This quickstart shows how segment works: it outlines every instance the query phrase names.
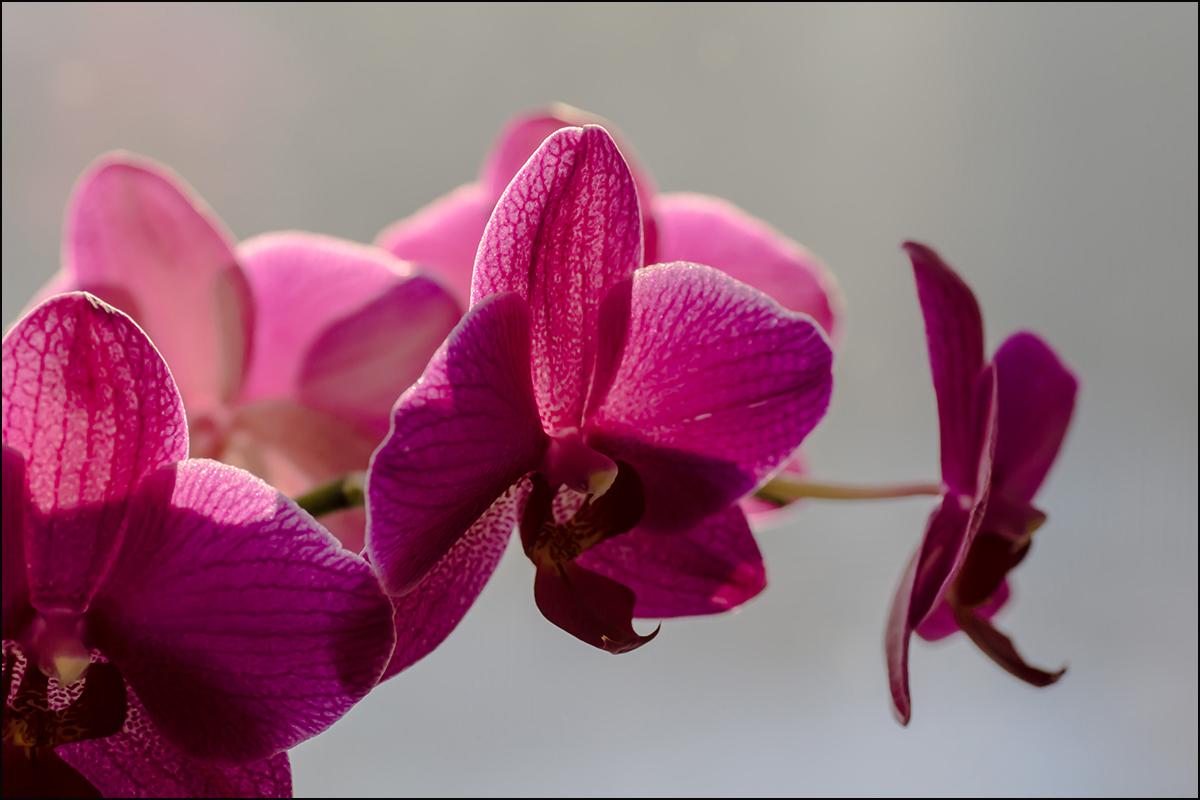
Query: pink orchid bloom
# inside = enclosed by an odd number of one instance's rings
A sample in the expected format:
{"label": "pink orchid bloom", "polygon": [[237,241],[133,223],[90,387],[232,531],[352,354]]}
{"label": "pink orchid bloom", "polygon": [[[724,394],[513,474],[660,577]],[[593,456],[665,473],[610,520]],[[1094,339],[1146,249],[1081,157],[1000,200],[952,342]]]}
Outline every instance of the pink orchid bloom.
{"label": "pink orchid bloom", "polygon": [[[291,496],[350,471],[365,469],[372,451],[386,433],[393,401],[419,377],[429,357],[457,322],[462,310],[443,286],[378,248],[300,232],[265,234],[237,246],[223,224],[183,181],[161,165],[121,153],[101,157],[78,182],[66,218],[62,270],[40,294],[38,300],[62,291],[87,290],[129,314],[150,336],[169,364],[187,408],[192,453],[247,468]],[[359,508],[322,518],[323,523],[356,553],[362,548],[366,514]]]}
{"label": "pink orchid bloom", "polygon": [[[548,136],[562,128],[598,124],[614,137],[634,176],[643,226],[643,265],[681,261],[711,266],[771,296],[785,308],[810,315],[835,342],[843,328],[844,304],[833,274],[807,249],[723,199],[696,193],[658,193],[653,180],[611,122],[562,103],[513,118],[497,138],[482,167],[478,180],[455,190],[379,233],[377,245],[438,275],[465,305],[468,299],[479,242],[496,203],[518,171]],[[779,506],[751,496],[741,502],[756,517]],[[806,471],[799,454],[782,468],[781,473],[798,478]]]}
{"label": "pink orchid bloom", "polygon": [[1064,671],[1048,672],[1026,664],[1007,637],[992,626],[991,619],[1010,597],[1006,574],[1028,555],[1032,535],[1046,517],[1030,504],[1058,453],[1073,412],[1079,382],[1043,340],[1026,331],[1012,335],[999,347],[990,363],[984,364],[984,331],[979,306],[969,287],[931,248],[911,242],[904,245],[912,261],[924,319],[939,415],[942,473],[945,492],[941,506],[931,515],[923,541],[903,576],[891,609],[885,640],[893,707],[903,725],[911,716],[907,661],[912,631],[931,642],[963,629],[981,650],[1010,673],[1038,687],[1054,683]]}
{"label": "pink orchid bloom", "polygon": [[49,792],[86,790],[85,780],[105,796],[290,796],[290,771],[285,750],[327,728],[375,685],[394,647],[392,609],[370,566],[270,486],[240,468],[188,456],[188,434],[181,396],[161,355],[130,318],[91,296],[73,292],[48,300],[25,317],[3,338],[3,586],[5,794],[32,787]]}
{"label": "pink orchid bloom", "polygon": [[392,432],[374,456],[369,479],[367,552],[389,593],[400,598],[413,622],[408,643],[401,636],[393,666],[428,651],[453,629],[486,583],[518,521],[526,553],[536,565],[535,600],[547,619],[582,640],[615,653],[635,648],[649,639],[634,632],[632,618],[710,614],[728,610],[757,595],[765,586],[765,567],[744,515],[735,503],[786,460],[825,413],[831,388],[831,349],[818,324],[714,269],[684,262],[642,268],[642,226],[634,177],[610,135],[597,125],[555,131],[514,178],[491,217],[479,248],[471,291],[472,307],[394,410]]}

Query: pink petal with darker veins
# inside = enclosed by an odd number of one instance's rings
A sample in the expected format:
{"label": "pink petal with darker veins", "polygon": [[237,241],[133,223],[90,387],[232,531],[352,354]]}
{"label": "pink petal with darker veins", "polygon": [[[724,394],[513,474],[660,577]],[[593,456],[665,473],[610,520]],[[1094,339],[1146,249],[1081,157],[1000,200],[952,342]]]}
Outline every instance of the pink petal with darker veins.
{"label": "pink petal with darker veins", "polygon": [[943,480],[955,491],[972,493],[977,462],[973,458],[972,397],[977,377],[983,366],[983,322],[977,302],[969,287],[930,247],[907,241],[904,246],[912,262],[925,324],[928,348],[938,406]]}
{"label": "pink petal with darker veins", "polygon": [[463,309],[469,304],[473,267],[481,239],[501,190],[493,194],[476,182],[459,187],[410,216],[395,223],[380,233],[376,239],[378,246],[429,271],[443,281]]}
{"label": "pink petal with darker veins", "polygon": [[498,564],[518,520],[520,509],[529,491],[529,483],[523,480],[500,497],[451,548],[428,573],[417,588],[402,597],[394,598],[397,646],[381,681],[396,675],[433,651],[458,625],[482,590]]}
{"label": "pink petal with darker veins", "polygon": [[392,430],[372,459],[368,483],[368,520],[367,551],[390,595],[397,596],[413,591],[493,503],[525,474],[536,469],[546,445],[530,382],[530,328],[528,307],[518,294],[508,293],[478,303],[460,322],[430,362],[423,377],[396,402]]}
{"label": "pink petal with darker veins", "polygon": [[202,200],[177,176],[161,165],[124,154],[114,154],[100,159],[78,182],[67,214],[63,250],[64,270],[74,275],[77,287],[116,303],[131,303],[137,307],[127,309],[147,332],[172,366],[173,376],[192,413],[208,410],[231,398],[239,389],[252,344],[254,322],[247,284],[234,256],[232,238]]}
{"label": "pink petal with darker veins", "polygon": [[106,797],[243,797],[280,798],[292,796],[291,773],[287,753],[282,752],[260,761],[238,766],[217,763],[190,757],[168,743],[156,729],[135,693],[128,688],[128,710],[123,730],[114,736],[59,746],[55,752],[85,777]]}
{"label": "pink petal with darker veins", "polygon": [[993,476],[994,490],[1015,501],[1029,502],[1034,497],[1059,451],[1072,416],[1078,387],[1077,379],[1043,340],[1031,333],[1021,332],[1008,338],[993,356],[997,371],[999,412],[995,462]]}
{"label": "pink petal with darker veins", "polygon": [[395,645],[391,606],[368,564],[344,548],[295,504],[250,474],[219,462],[194,459],[160,469],[137,492],[124,545],[89,614],[99,648],[115,663],[140,699],[154,725],[168,741],[191,756],[220,763],[243,764],[269,757],[326,729],[376,684]]}
{"label": "pink petal with darker veins", "polygon": [[125,526],[128,497],[140,481],[158,467],[187,457],[187,430],[182,403],[164,361],[146,337],[128,317],[83,292],[56,296],[20,321],[3,339],[3,441],[24,457],[29,505],[25,513],[25,548],[32,603],[41,609],[85,607],[109,567]]}
{"label": "pink petal with darker veins", "polygon": [[658,227],[659,244],[658,259],[664,262],[685,261],[714,267],[770,296],[786,308],[810,315],[833,340],[840,336],[844,303],[834,277],[818,259],[798,244],[725,200],[701,194],[673,193],[656,196],[652,205]]}
{"label": "pink petal with darker veins", "polygon": [[632,275],[642,263],[642,238],[635,186],[629,169],[612,139],[601,127],[561,129],[548,139],[510,184],[492,216],[480,247],[472,284],[472,303],[497,293],[514,291],[527,301],[531,315],[534,389],[543,425],[551,432],[579,426],[596,356],[599,308],[610,288]]}
{"label": "pink petal with darker veins", "polygon": [[[791,455],[821,418],[830,398],[832,352],[826,339],[810,318],[784,310],[768,297],[712,268],[674,263],[640,269],[633,279],[627,336],[622,356],[603,401],[592,399],[585,429],[589,443],[613,458],[630,462],[646,484],[646,514],[641,525],[652,530],[686,530],[742,495]],[[616,349],[603,340],[599,349],[604,354]],[[605,329],[605,340],[618,334],[615,326]]]}
{"label": "pink petal with darker veins", "polygon": [[604,542],[574,559],[580,566],[621,583],[635,593],[637,600],[633,613],[635,617],[660,618],[722,613],[738,606],[760,593],[766,586],[765,566],[743,513],[736,505],[715,514],[685,533],[669,534],[652,533],[638,528]]}

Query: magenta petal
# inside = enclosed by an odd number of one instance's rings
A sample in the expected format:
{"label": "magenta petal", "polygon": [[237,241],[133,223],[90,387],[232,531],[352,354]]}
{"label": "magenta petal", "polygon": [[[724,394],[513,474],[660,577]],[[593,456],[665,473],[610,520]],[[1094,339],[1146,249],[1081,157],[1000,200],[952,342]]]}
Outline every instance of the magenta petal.
{"label": "magenta petal", "polygon": [[504,294],[480,303],[469,311],[432,359],[423,376],[396,404],[391,431],[372,459],[368,483],[368,517],[367,552],[391,596],[411,592],[502,493],[537,466],[545,446],[529,376],[529,309],[516,294]]}
{"label": "magenta petal", "polygon": [[434,566],[417,588],[402,597],[394,598],[397,646],[381,681],[392,677],[432,652],[457,626],[482,591],[502,556],[529,491],[529,482],[521,481],[498,499]]}
{"label": "magenta petal", "polygon": [[767,294],[786,308],[810,315],[832,339],[839,337],[844,303],[834,277],[818,259],[798,244],[725,200],[700,194],[675,193],[656,196],[652,205],[658,228],[658,259],[663,262],[685,261],[713,267]]}
{"label": "magenta petal", "polygon": [[[909,653],[913,628],[910,622],[912,596],[920,549],[909,560],[895,593],[890,608],[884,638],[885,654],[893,712],[900,724],[907,726],[911,717],[911,699],[908,666]],[[930,520],[931,527],[939,512],[935,511]]]}
{"label": "magenta petal", "polygon": [[637,194],[629,169],[610,136],[600,127],[562,129],[547,140],[511,183],[490,219],[476,262],[472,288],[473,304],[496,293],[514,291],[528,302],[531,316],[534,387],[543,424],[550,432],[579,426],[596,356],[599,308],[610,288],[630,276],[642,263],[642,240]]}
{"label": "magenta petal", "polygon": [[1009,337],[993,357],[997,370],[999,415],[993,481],[996,490],[1012,500],[1030,502],[1044,479],[1060,448],[1072,415],[1079,382],[1057,356],[1041,339],[1031,333],[1021,332]]}
{"label": "magenta petal", "polygon": [[124,154],[115,154],[101,159],[79,180],[67,215],[63,251],[64,268],[74,273],[78,287],[114,302],[129,296],[138,307],[130,310],[172,366],[173,375],[192,412],[215,406],[239,384],[247,350],[251,347],[252,310],[245,305],[244,279],[235,259],[232,238],[202,200],[177,176],[161,165]]}
{"label": "magenta petal", "polygon": [[286,751],[242,766],[225,765],[189,757],[168,743],[156,729],[132,689],[128,691],[128,709],[124,730],[114,736],[61,746],[55,750],[65,761],[76,769],[107,797],[251,797],[272,798],[292,797],[291,771]]}
{"label": "magenta petal", "polygon": [[299,399],[307,406],[355,423],[381,440],[387,433],[391,410],[399,396],[420,377],[430,358],[462,316],[457,302],[439,283],[422,276],[414,276],[396,285],[361,309],[331,324],[308,350],[299,374]]}
{"label": "magenta petal", "polygon": [[24,538],[25,494],[25,471],[24,460],[20,453],[4,443],[3,455],[3,638],[16,639],[24,629],[31,616],[29,589],[26,570]]}
{"label": "magenta petal", "polygon": [[931,248],[908,241],[904,246],[912,262],[925,324],[930,360],[938,406],[943,480],[956,491],[969,492],[973,490],[976,463],[973,457],[974,437],[971,402],[977,377],[983,366],[983,324],[978,304],[971,290]]}
{"label": "magenta petal", "polygon": [[393,224],[378,235],[375,244],[400,258],[413,262],[437,276],[451,291],[458,302],[465,308],[469,303],[473,268],[480,241],[497,200],[504,186],[492,193],[476,182],[458,188],[408,217]]}
{"label": "magenta petal", "polygon": [[635,617],[662,618],[720,613],[735,608],[760,593],[766,586],[765,566],[743,512],[735,505],[705,520],[692,530],[677,534],[656,534],[638,528],[608,540],[577,557],[576,561],[580,566],[625,585],[635,593],[637,600],[633,613]]}
{"label": "magenta petal", "polygon": [[298,232],[284,232],[258,236],[244,242],[238,249],[254,298],[257,311],[257,326],[250,368],[239,401],[294,398],[304,358],[319,336],[335,322],[357,313],[390,290],[404,282],[412,267],[380,249],[321,235]]}
{"label": "magenta petal", "polygon": [[[920,624],[915,631],[921,638],[931,642],[940,640],[961,630],[948,600],[943,600]],[[1002,609],[1011,597],[1011,591],[1007,580],[1003,580],[998,590],[982,605],[972,610],[975,614],[989,621]]]}
{"label": "magenta petal", "polygon": [[609,455],[630,462],[646,482],[646,528],[684,530],[743,494],[790,456],[825,413],[831,390],[831,346],[810,318],[781,309],[772,299],[712,268],[674,263],[645,268],[634,276],[627,341],[608,393],[586,422],[588,439]]}
{"label": "magenta petal", "polygon": [[160,465],[187,457],[187,431],[182,402],[164,362],[144,333],[125,315],[81,292],[55,297],[21,320],[3,339],[3,442],[24,456],[29,504],[26,510],[25,543],[32,602],[40,608],[85,608],[117,547],[125,521],[127,496],[145,476]]}
{"label": "magenta petal", "polygon": [[991,625],[989,621],[968,608],[956,606],[956,620],[961,628],[981,650],[1000,666],[1016,677],[1034,686],[1045,687],[1058,681],[1066,671],[1065,667],[1053,672],[1029,665],[1018,652],[1010,639]]}
{"label": "magenta petal", "polygon": [[139,491],[124,546],[89,615],[100,649],[116,663],[162,735],[190,756],[224,763],[244,764],[271,756],[326,729],[377,683],[395,644],[391,606],[367,562],[347,551],[295,504],[249,473],[218,462],[194,459],[161,469]]}
{"label": "magenta petal", "polygon": [[629,588],[609,578],[569,561],[537,567],[534,590],[536,604],[547,620],[584,642],[614,654],[629,652],[647,643],[657,635],[658,629],[646,636],[638,635],[631,625],[636,596]]}

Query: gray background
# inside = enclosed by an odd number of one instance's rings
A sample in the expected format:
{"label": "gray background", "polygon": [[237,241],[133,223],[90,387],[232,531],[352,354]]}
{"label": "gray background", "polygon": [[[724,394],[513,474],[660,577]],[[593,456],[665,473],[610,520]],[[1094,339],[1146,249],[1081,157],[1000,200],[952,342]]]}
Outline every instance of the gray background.
{"label": "gray background", "polygon": [[787,524],[759,536],[773,585],[736,615],[666,623],[653,645],[617,659],[592,650],[551,627],[533,607],[531,566],[511,550],[480,601],[445,645],[293,754],[297,794],[1196,794],[1197,782],[1197,6],[908,7],[353,7],[220,6],[46,7],[3,5],[3,311],[8,322],[56,267],[61,212],[75,176],[100,152],[121,147],[165,161],[189,180],[241,238],[275,228],[304,228],[369,242],[380,228],[473,176],[488,145],[510,113],[553,100],[566,101],[616,121],[665,190],[696,190],[726,197],[812,248],[836,271],[849,302],[849,325],[836,366],[834,407],[807,447],[818,476],[836,480],[905,480],[937,477],[936,415],[911,273],[897,245],[910,236],[935,245],[975,288],[986,314],[990,348],[1022,326],[1042,332],[1083,377],[1078,416],[1039,503],[1049,514],[1002,622],[1033,662],[1071,667],[1061,684],[1037,691],[1010,678],[964,641],[913,648],[914,723],[904,731],[890,719],[880,642],[889,596],[932,503],[927,499],[852,505],[811,503]]}

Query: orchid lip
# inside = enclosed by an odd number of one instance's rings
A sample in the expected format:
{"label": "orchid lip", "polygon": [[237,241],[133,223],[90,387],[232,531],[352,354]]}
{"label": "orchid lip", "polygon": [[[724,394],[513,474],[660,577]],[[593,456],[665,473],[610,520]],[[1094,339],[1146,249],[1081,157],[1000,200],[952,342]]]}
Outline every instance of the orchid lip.
{"label": "orchid lip", "polygon": [[578,429],[570,428],[549,436],[549,443],[538,470],[551,486],[564,485],[570,489],[599,499],[612,487],[619,469],[613,460],[588,446],[584,441]]}
{"label": "orchid lip", "polygon": [[38,668],[44,675],[54,678],[64,685],[74,684],[85,676],[90,662],[90,651],[83,641],[85,626],[84,617],[73,609],[54,609],[39,614],[31,625],[27,638],[27,646],[35,654]]}

